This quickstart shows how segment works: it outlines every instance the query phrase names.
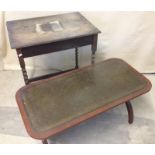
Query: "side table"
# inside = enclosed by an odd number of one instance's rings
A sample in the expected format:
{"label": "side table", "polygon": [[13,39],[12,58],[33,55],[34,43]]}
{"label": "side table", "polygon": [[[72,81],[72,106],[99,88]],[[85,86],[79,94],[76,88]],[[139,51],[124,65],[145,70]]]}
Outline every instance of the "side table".
{"label": "side table", "polygon": [[[71,70],[79,68],[78,61],[78,47],[87,45],[91,45],[92,54],[92,58],[91,63],[94,64],[95,58],[95,54],[97,47],[97,40],[100,30],[93,25],[83,16],[78,12],[73,13],[68,13],[50,16],[19,20],[7,21],[7,27],[9,36],[10,44],[12,49],[16,49],[19,61],[22,71],[24,79],[26,85],[34,81],[39,80],[46,78],[66,72]],[[29,78],[28,76],[24,59],[25,58],[31,57],[44,54],[56,52],[64,50],[70,49],[75,48],[75,68],[59,72],[41,76],[37,77]]]}

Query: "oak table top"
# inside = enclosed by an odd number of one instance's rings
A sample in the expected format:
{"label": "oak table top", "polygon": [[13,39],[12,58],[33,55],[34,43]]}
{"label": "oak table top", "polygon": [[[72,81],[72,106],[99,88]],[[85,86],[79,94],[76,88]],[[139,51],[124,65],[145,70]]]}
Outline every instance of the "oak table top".
{"label": "oak table top", "polygon": [[43,17],[39,17],[27,19],[8,21],[7,24],[11,48],[15,49],[37,45],[48,43],[70,39],[84,36],[88,36],[88,35],[100,33],[100,30],[93,25],[83,16],[78,12],[73,12],[75,13],[68,13],[62,14]]}

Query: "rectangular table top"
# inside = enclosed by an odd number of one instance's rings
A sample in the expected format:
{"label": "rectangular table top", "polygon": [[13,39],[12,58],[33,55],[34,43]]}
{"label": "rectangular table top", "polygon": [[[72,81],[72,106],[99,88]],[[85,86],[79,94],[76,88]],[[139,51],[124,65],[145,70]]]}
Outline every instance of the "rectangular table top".
{"label": "rectangular table top", "polygon": [[[92,113],[97,110],[100,112],[104,111],[124,102],[134,98],[150,90],[151,86],[150,82],[144,76],[133,69],[133,68],[123,61],[119,59],[109,59],[98,64],[75,71],[44,80],[33,83],[29,85],[25,86],[17,92],[17,102],[25,121],[25,115],[29,121],[28,126],[36,132],[52,131],[52,130],[70,122],[74,124],[74,120],[84,116],[90,116],[97,113]],[[25,112],[23,115],[23,108]]]}
{"label": "rectangular table top", "polygon": [[11,48],[15,49],[37,45],[59,41],[85,36],[89,36],[88,35],[100,33],[100,31],[93,25],[83,16],[78,12],[73,12],[75,13],[68,13],[56,15],[42,17],[38,17],[29,19],[16,20],[10,21],[7,22],[7,26],[9,37]]}

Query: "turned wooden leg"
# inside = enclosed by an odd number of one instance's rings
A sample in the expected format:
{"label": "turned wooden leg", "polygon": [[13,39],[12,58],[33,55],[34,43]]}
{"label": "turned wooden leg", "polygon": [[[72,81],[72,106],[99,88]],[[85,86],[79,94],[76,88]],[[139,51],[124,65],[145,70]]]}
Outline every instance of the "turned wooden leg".
{"label": "turned wooden leg", "polygon": [[126,104],[127,109],[128,113],[128,120],[129,124],[132,124],[133,122],[134,117],[132,105],[131,105],[130,101],[127,101]]}
{"label": "turned wooden leg", "polygon": [[29,83],[27,72],[26,70],[24,58],[22,53],[20,49],[17,49],[17,54],[20,65],[20,66],[22,70],[24,81],[26,85]]}
{"label": "turned wooden leg", "polygon": [[43,139],[45,140],[42,140],[43,145],[44,144],[48,144],[48,143],[47,139]]}
{"label": "turned wooden leg", "polygon": [[78,48],[75,48],[75,68],[78,69],[79,68],[78,59]]}
{"label": "turned wooden leg", "polygon": [[91,63],[93,66],[95,63],[95,53],[97,49],[97,41],[98,35],[94,35],[93,38],[91,49],[92,50]]}

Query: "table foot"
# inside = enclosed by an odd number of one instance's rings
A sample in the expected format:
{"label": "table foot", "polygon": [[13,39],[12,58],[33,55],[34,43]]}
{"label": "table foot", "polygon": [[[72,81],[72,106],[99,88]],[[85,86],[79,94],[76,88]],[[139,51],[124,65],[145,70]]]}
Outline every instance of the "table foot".
{"label": "table foot", "polygon": [[42,140],[43,145],[44,144],[48,144],[48,143],[47,139],[43,139],[45,140]]}
{"label": "table foot", "polygon": [[127,101],[126,104],[127,109],[128,113],[128,120],[129,124],[132,124],[134,119],[133,109],[130,101]]}

